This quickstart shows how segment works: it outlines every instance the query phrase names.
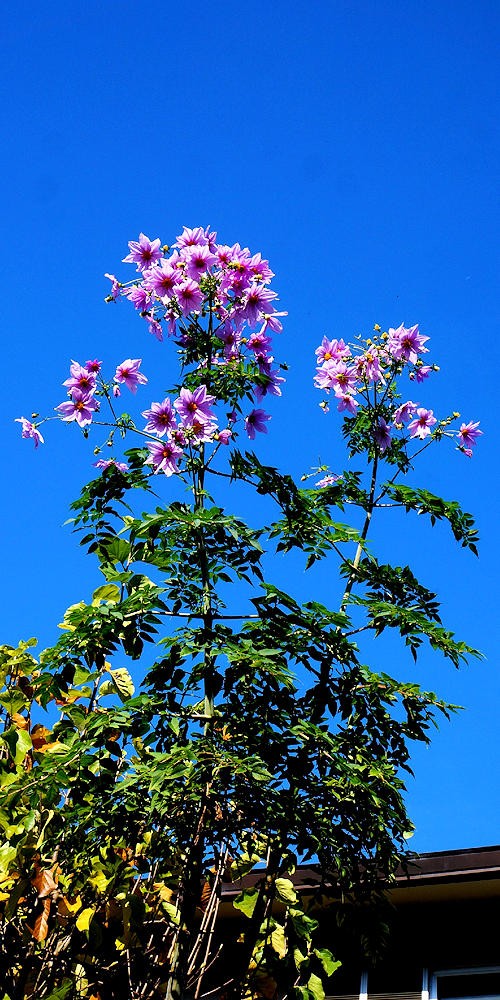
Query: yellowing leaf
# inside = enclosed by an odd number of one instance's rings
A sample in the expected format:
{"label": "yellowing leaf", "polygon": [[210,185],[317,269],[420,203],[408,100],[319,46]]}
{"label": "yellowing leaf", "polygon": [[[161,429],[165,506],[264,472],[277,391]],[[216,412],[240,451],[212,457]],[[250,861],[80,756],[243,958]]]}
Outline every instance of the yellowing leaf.
{"label": "yellowing leaf", "polygon": [[29,728],[29,724],[28,719],[17,712],[14,712],[11,716],[11,720],[16,726],[19,729],[25,730]]}
{"label": "yellowing leaf", "polygon": [[96,889],[99,894],[103,894],[106,890],[111,880],[106,877],[103,872],[99,872],[92,877],[88,879],[89,884],[90,884]]}
{"label": "yellowing leaf", "polygon": [[70,606],[66,611],[64,615],[63,622],[58,624],[58,627],[63,630],[74,631],[76,627],[76,624],[72,624],[69,620],[73,613],[78,610],[86,607],[85,602],[80,602]]}
{"label": "yellowing leaf", "polygon": [[76,927],[81,931],[88,931],[91,921],[95,913],[95,908],[86,908],[82,910],[82,911],[76,921]]}
{"label": "yellowing leaf", "polygon": [[133,696],[135,689],[130,673],[126,668],[121,668],[109,671],[118,694],[122,701],[124,701]]}
{"label": "yellowing leaf", "polygon": [[309,990],[312,994],[315,1000],[325,1000],[325,993],[323,985],[321,980],[316,974],[311,974],[308,981],[307,986]]}
{"label": "yellowing leaf", "polygon": [[41,724],[37,724],[32,728],[31,735],[32,743],[35,750],[40,750],[48,743],[47,738],[50,734],[51,731]]}
{"label": "yellowing leaf", "polygon": [[69,750],[68,746],[58,741],[51,743],[46,743],[38,748],[37,752],[42,753],[47,753],[62,754],[68,752]]}
{"label": "yellowing leaf", "polygon": [[278,924],[271,934],[271,938],[270,939],[272,948],[276,951],[280,958],[284,958],[287,950],[287,946],[284,927]]}
{"label": "yellowing leaf", "polygon": [[58,904],[58,911],[61,917],[74,916],[81,909],[82,905],[81,897],[79,894],[72,902],[68,897],[64,896],[59,899]]}
{"label": "yellowing leaf", "polygon": [[48,931],[48,919],[50,911],[51,903],[50,899],[46,898],[42,902],[41,908],[36,910],[34,923],[25,925],[36,941],[41,942],[47,937]]}
{"label": "yellowing leaf", "polygon": [[290,879],[282,878],[277,878],[275,883],[277,895],[280,901],[293,904],[297,902],[298,898],[292,882]]}
{"label": "yellowing leaf", "polygon": [[115,584],[106,584],[99,587],[93,592],[92,599],[92,605],[96,606],[100,604],[101,601],[114,603],[118,603],[120,600],[120,588]]}
{"label": "yellowing leaf", "polygon": [[11,862],[16,858],[17,853],[17,849],[8,843],[4,843],[0,848],[0,872],[5,872],[6,874],[10,874],[9,870]]}
{"label": "yellowing leaf", "polygon": [[37,891],[39,898],[44,898],[48,896],[57,889],[57,883],[53,876],[52,871],[48,870],[41,870],[31,881],[32,884]]}

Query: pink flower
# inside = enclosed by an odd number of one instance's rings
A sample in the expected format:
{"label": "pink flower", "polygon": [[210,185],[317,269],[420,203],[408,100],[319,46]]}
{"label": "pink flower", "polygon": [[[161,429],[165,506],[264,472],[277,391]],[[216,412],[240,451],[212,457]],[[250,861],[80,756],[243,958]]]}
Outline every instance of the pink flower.
{"label": "pink flower", "polygon": [[388,332],[388,339],[386,345],[388,352],[397,360],[408,361],[414,364],[418,359],[419,354],[428,352],[428,350],[424,345],[430,338],[420,335],[418,325],[406,329],[402,323],[398,329],[390,328]]}
{"label": "pink flower", "polygon": [[283,326],[278,317],[284,317],[288,315],[288,311],[283,311],[279,312],[274,309],[271,313],[267,312],[263,312],[262,316],[264,321],[259,333],[263,333],[270,329],[274,332],[280,333],[283,329]]}
{"label": "pink flower", "polygon": [[473,448],[477,442],[478,437],[482,435],[482,431],[478,430],[479,425],[479,421],[477,422],[462,423],[457,435],[460,443],[459,448],[464,451],[464,453],[471,457]]}
{"label": "pink flower", "polygon": [[321,479],[315,484],[317,488],[324,488],[328,487],[332,485],[339,480],[339,476],[333,474],[329,474]]}
{"label": "pink flower", "polygon": [[252,333],[247,342],[247,347],[256,353],[261,355],[269,352],[272,346],[272,340],[261,331]]}
{"label": "pink flower", "polygon": [[99,408],[99,404],[94,398],[83,393],[76,388],[72,393],[72,399],[59,405],[55,409],[62,414],[63,421],[68,422],[75,420],[81,428],[89,425],[92,421],[93,413]]}
{"label": "pink flower", "polygon": [[316,349],[315,353],[320,364],[333,360],[344,360],[350,356],[351,352],[349,348],[342,339],[340,340],[334,339],[330,341],[325,337],[323,337],[321,345]]}
{"label": "pink flower", "polygon": [[143,412],[142,414],[148,421],[145,428],[146,432],[155,434],[162,436],[176,427],[176,416],[169,398],[167,396],[162,403],[153,402],[150,409]]}
{"label": "pink flower", "polygon": [[378,417],[378,423],[374,430],[374,434],[375,440],[381,452],[384,453],[391,444],[391,437],[390,428],[383,417]]}
{"label": "pink flower", "polygon": [[121,286],[118,280],[113,274],[105,273],[104,277],[110,280],[112,284],[109,296],[106,301],[116,301],[120,297],[121,291]]}
{"label": "pink flower", "polygon": [[96,383],[96,375],[87,366],[83,367],[79,363],[72,361],[70,367],[70,378],[64,381],[63,385],[67,387],[71,395],[75,389],[79,389],[83,394],[90,395],[95,391]]}
{"label": "pink flower", "polygon": [[27,439],[32,437],[36,449],[40,443],[44,443],[44,439],[41,433],[35,424],[23,417],[20,418],[15,418],[15,422],[20,422],[22,425],[22,438]]}
{"label": "pink flower", "polygon": [[433,410],[429,410],[420,407],[416,409],[417,419],[413,420],[409,425],[410,436],[413,438],[418,437],[423,440],[424,439],[431,434],[431,428],[437,421],[433,414]]}
{"label": "pink flower", "polygon": [[187,279],[179,284],[176,289],[176,296],[183,315],[187,315],[193,311],[198,311],[203,301],[203,295],[197,283],[191,279]]}
{"label": "pink flower", "polygon": [[169,477],[179,472],[178,462],[182,454],[182,449],[178,447],[171,441],[152,441],[147,444],[150,455],[146,460],[146,464],[152,464],[155,473],[162,471]]}
{"label": "pink flower", "polygon": [[143,359],[127,359],[117,367],[114,378],[116,382],[125,384],[130,391],[135,394],[139,385],[147,384],[148,378],[138,371]]}
{"label": "pink flower", "polygon": [[380,360],[376,351],[372,349],[367,351],[356,359],[356,365],[359,376],[369,382],[373,382],[384,381],[383,375],[380,366]]}
{"label": "pink flower", "polygon": [[163,332],[161,324],[151,313],[148,317],[148,327],[149,331],[159,342],[163,342]]}
{"label": "pink flower", "polygon": [[261,409],[253,409],[245,419],[245,426],[248,437],[252,440],[255,439],[256,432],[267,433],[266,422],[272,418]]}
{"label": "pink flower", "polygon": [[219,442],[224,445],[228,445],[230,440],[232,436],[232,431],[229,429],[224,429],[219,431],[218,438]]}
{"label": "pink flower", "polygon": [[84,367],[90,372],[96,375],[100,372],[102,366],[102,362],[96,359],[86,361]]}
{"label": "pink flower", "polygon": [[343,396],[356,390],[357,374],[354,367],[349,367],[342,361],[332,359],[325,362],[322,367],[317,369],[317,374],[314,380],[317,387],[328,390],[333,389],[336,395]]}
{"label": "pink flower", "polygon": [[186,262],[186,270],[188,277],[196,281],[209,269],[216,259],[216,256],[210,252],[208,245],[202,246],[190,246],[183,255],[182,253],[183,260]]}
{"label": "pink flower", "polygon": [[393,422],[395,425],[408,423],[412,418],[417,410],[418,404],[410,400],[408,401],[398,407],[393,414]]}
{"label": "pink flower", "polygon": [[178,237],[173,245],[179,248],[206,245],[208,241],[206,231],[201,227],[197,227],[193,229],[183,226],[183,233]]}
{"label": "pink flower", "polygon": [[337,395],[338,401],[337,411],[342,412],[346,410],[350,413],[354,415],[356,412],[358,406],[358,402],[353,396],[348,393]]}
{"label": "pink flower", "polygon": [[262,317],[264,313],[269,311],[268,308],[270,302],[277,297],[277,293],[254,281],[248,291],[245,302],[241,314],[247,321],[249,327],[253,327]]}
{"label": "pink flower", "polygon": [[266,385],[256,385],[255,390],[255,398],[260,402],[268,393],[275,396],[281,396],[282,392],[280,386],[286,379],[278,374],[278,369],[272,369],[270,362],[274,359],[271,358],[267,359],[259,357],[257,360],[261,374],[266,376]]}
{"label": "pink flower", "polygon": [[433,366],[425,365],[420,365],[413,370],[415,371],[410,373],[409,378],[416,381],[418,383],[422,383],[430,374],[434,370]]}
{"label": "pink flower", "polygon": [[123,262],[137,263],[137,271],[143,271],[149,267],[162,257],[162,252],[160,248],[160,239],[158,238],[152,241],[141,232],[138,241],[130,241],[128,245],[130,249],[130,253],[123,259]]}
{"label": "pink flower", "polygon": [[94,467],[104,470],[111,468],[115,468],[119,471],[123,473],[127,472],[129,469],[128,465],[125,463],[118,462],[113,459],[102,459],[94,463]]}
{"label": "pink flower", "polygon": [[124,294],[139,312],[147,311],[151,305],[153,294],[151,289],[142,285],[135,285],[126,289]]}
{"label": "pink flower", "polygon": [[161,260],[159,264],[145,272],[144,277],[155,294],[161,299],[165,298],[170,299],[175,292],[175,289],[181,277],[179,270],[174,267],[170,261]]}
{"label": "pink flower", "polygon": [[186,435],[189,439],[200,443],[213,441],[217,434],[217,424],[204,421],[200,419],[195,419],[189,426],[184,425]]}
{"label": "pink flower", "polygon": [[215,398],[207,393],[206,386],[202,385],[195,389],[194,392],[185,388],[181,388],[179,397],[174,401],[174,407],[179,414],[184,427],[192,425],[195,421],[205,423],[210,422],[213,418],[214,414],[210,408],[211,404],[215,402]]}

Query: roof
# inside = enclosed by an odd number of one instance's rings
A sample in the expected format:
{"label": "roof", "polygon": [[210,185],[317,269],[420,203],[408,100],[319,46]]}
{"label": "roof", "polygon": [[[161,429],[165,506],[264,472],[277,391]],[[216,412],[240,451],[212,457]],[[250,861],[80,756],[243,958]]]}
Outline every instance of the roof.
{"label": "roof", "polygon": [[[409,860],[407,870],[399,869],[395,881],[390,887],[389,892],[394,901],[398,903],[423,901],[435,898],[460,898],[473,896],[500,895],[500,845],[418,854]],[[314,865],[298,867],[291,879],[297,889],[305,893],[315,891],[321,882],[320,870]],[[232,883],[225,883],[223,887],[223,898],[229,902],[241,892],[242,888],[254,885],[260,878],[260,872],[253,872],[242,880]],[[322,884],[325,889],[336,887],[333,880]]]}

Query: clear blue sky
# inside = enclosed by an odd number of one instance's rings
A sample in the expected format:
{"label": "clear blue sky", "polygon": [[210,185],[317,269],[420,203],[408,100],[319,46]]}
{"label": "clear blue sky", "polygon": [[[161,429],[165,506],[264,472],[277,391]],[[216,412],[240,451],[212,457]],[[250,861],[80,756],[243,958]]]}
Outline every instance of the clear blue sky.
{"label": "clear blue sky", "polygon": [[[64,524],[69,503],[88,476],[91,452],[72,427],[47,426],[47,445],[35,454],[31,442],[21,442],[14,416],[49,410],[61,400],[69,360],[98,356],[113,366],[124,358],[142,356],[145,371],[165,372],[162,387],[172,379],[172,355],[149,337],[130,309],[104,306],[104,271],[117,271],[128,241],[142,231],[168,242],[186,225],[212,224],[224,242],[238,241],[270,258],[282,307],[290,312],[279,350],[291,367],[286,396],[275,409],[262,454],[299,475],[320,457],[335,469],[344,464],[337,418],[321,414],[311,385],[315,347],[324,334],[348,338],[373,327],[420,323],[442,372],[420,397],[442,415],[456,407],[468,419],[480,419],[484,433],[472,462],[445,446],[427,463],[425,484],[476,513],[482,538],[480,560],[455,550],[446,530],[404,519],[373,530],[383,557],[408,562],[443,599],[445,622],[486,653],[487,661],[457,674],[437,657],[425,656],[412,675],[467,710],[438,733],[431,749],[417,752],[408,805],[418,829],[413,844],[422,851],[500,842],[498,621],[498,416],[498,75],[499,9],[494,0],[425,2],[290,2],[145,4],[49,3],[6,7],[2,19],[1,172],[4,225],[2,245],[4,370],[0,428],[5,473],[2,494],[2,642],[34,634],[49,645],[66,606],[89,595],[100,579]],[[331,569],[304,578],[299,567],[299,593],[336,600],[338,585]],[[373,649],[373,663],[410,677],[412,665],[392,649]]]}

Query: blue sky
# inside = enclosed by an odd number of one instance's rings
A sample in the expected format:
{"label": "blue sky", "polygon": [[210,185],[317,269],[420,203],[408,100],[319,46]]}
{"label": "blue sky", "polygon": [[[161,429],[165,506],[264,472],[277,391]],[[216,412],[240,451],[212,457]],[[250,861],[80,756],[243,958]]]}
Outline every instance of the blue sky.
{"label": "blue sky", "polygon": [[[395,562],[406,562],[442,597],[445,623],[486,654],[487,660],[460,673],[429,655],[415,668],[392,647],[373,648],[371,663],[411,676],[467,709],[437,734],[431,749],[417,751],[408,807],[417,827],[415,849],[436,850],[499,842],[500,796],[497,780],[500,746],[497,599],[498,450],[497,443],[498,293],[498,6],[493,2],[383,2],[253,3],[249,9],[231,3],[170,5],[49,3],[7,9],[2,18],[2,132],[4,373],[0,425],[5,473],[2,494],[2,642],[37,634],[43,646],[54,640],[65,606],[87,597],[100,578],[64,524],[70,503],[90,474],[91,449],[70,426],[46,425],[46,446],[35,454],[31,442],[21,442],[14,416],[50,411],[61,399],[70,358],[102,357],[110,368],[126,357],[144,357],[143,369],[170,383],[174,356],[150,338],[130,309],[104,306],[104,271],[118,271],[129,241],[141,231],[170,243],[183,226],[212,225],[225,243],[238,241],[270,258],[282,307],[289,312],[279,356],[291,365],[286,395],[274,408],[269,436],[260,446],[264,456],[299,475],[320,459],[335,469],[344,465],[338,419],[321,413],[312,383],[315,347],[324,334],[348,338],[373,327],[419,323],[441,372],[420,398],[441,415],[458,408],[466,420],[480,419],[484,433],[472,462],[444,445],[427,460],[418,480],[476,513],[482,540],[480,559],[456,550],[446,531],[403,518],[373,527],[374,549]],[[334,603],[339,589],[332,566],[305,577],[297,563],[297,591]],[[285,579],[289,572],[277,559],[275,577]]]}

